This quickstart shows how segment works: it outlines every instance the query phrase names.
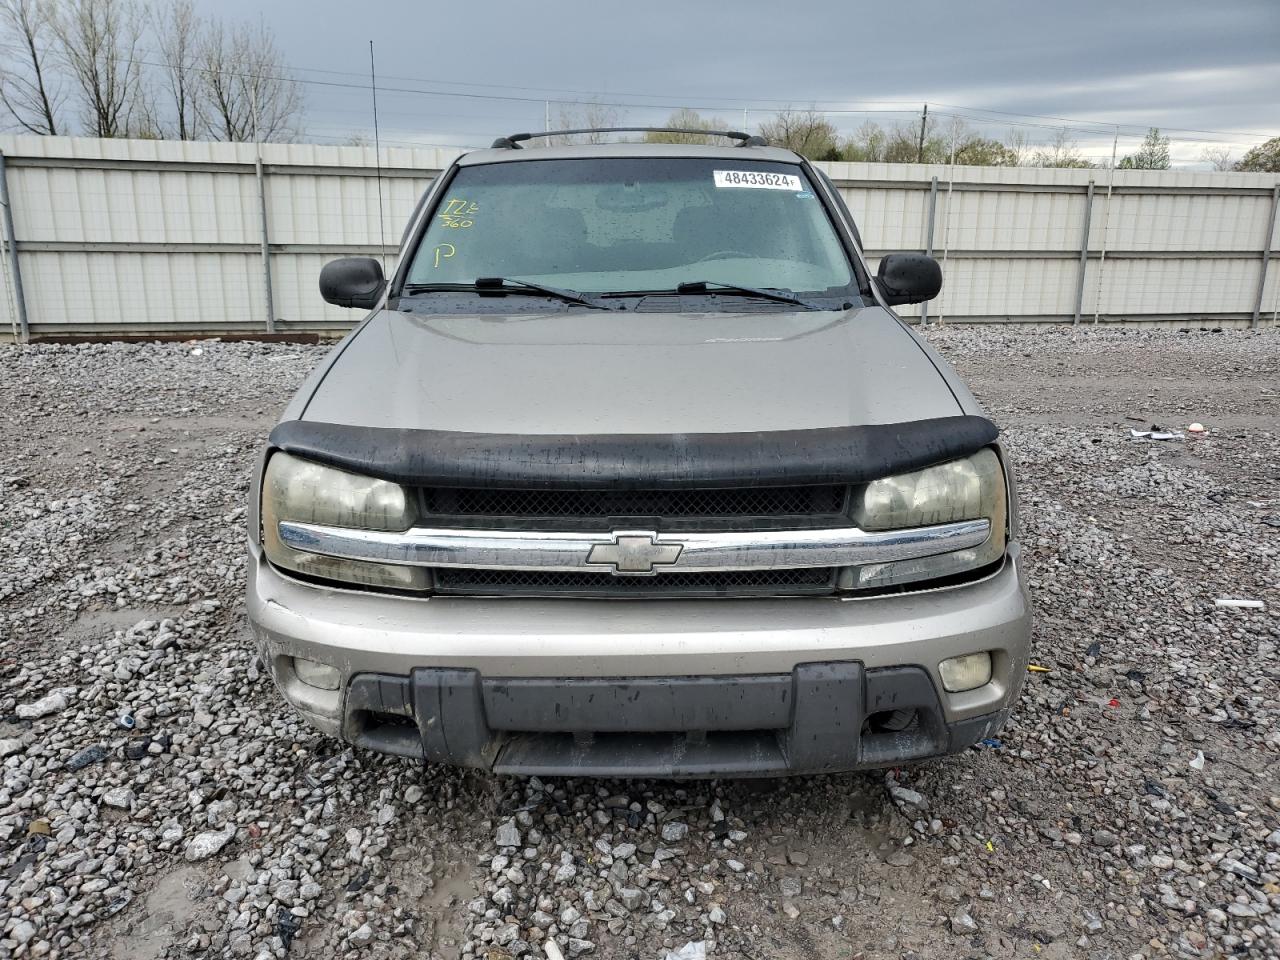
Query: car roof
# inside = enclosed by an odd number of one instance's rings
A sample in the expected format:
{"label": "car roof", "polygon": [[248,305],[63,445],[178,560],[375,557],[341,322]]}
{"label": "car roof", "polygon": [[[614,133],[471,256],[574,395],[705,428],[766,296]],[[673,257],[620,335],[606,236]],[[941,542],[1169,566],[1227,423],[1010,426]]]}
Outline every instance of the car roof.
{"label": "car roof", "polygon": [[706,158],[739,161],[766,161],[798,164],[803,162],[800,156],[789,150],[777,147],[744,147],[732,145],[674,144],[666,143],[622,142],[616,143],[558,146],[535,146],[518,149],[507,148],[478,150],[461,156],[457,162],[462,166],[533,160],[613,158]]}

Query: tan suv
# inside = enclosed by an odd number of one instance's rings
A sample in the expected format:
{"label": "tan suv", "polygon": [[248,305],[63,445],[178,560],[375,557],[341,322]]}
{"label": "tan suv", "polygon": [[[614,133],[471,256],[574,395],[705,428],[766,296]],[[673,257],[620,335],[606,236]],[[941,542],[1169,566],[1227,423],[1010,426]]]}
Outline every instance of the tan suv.
{"label": "tan suv", "polygon": [[268,438],[251,493],[248,608],[263,658],[284,697],[320,730],[370,749],[507,773],[696,777],[783,774],[880,766],[956,752],[996,732],[1017,697],[1028,656],[1030,614],[1021,569],[1013,486],[995,428],[948,365],[892,312],[893,305],[932,299],[942,284],[937,263],[917,253],[885,255],[871,275],[852,218],[830,180],[800,156],[730,132],[727,146],[623,143],[529,149],[526,133],[462,157],[432,183],[413,214],[390,282],[372,258],[330,262],[319,281],[328,302],[372,310],[311,374]]}

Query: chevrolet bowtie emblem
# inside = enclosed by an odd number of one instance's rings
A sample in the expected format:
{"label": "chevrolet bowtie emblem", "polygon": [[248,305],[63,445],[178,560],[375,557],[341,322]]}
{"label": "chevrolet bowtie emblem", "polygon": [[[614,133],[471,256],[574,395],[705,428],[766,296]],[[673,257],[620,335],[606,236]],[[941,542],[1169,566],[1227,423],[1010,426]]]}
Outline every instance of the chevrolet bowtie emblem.
{"label": "chevrolet bowtie emblem", "polygon": [[656,565],[670,565],[676,562],[684,546],[678,543],[658,543],[657,533],[615,533],[612,542],[593,544],[586,560],[588,565],[610,565],[614,575],[654,575]]}

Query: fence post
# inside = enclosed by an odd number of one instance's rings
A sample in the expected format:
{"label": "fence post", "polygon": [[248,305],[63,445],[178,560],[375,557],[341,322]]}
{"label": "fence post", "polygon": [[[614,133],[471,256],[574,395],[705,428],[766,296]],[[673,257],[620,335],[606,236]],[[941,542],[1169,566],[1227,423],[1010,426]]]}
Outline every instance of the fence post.
{"label": "fence post", "polygon": [[4,153],[0,150],[0,204],[3,208],[3,224],[11,276],[13,280],[14,297],[21,341],[25,343],[29,341],[29,327],[17,249],[10,194],[8,188]]}
{"label": "fence post", "polygon": [[1086,197],[1086,206],[1083,217],[1083,234],[1081,242],[1078,279],[1073,325],[1078,325],[1081,319],[1091,225],[1091,214],[1095,185],[1093,178],[1088,181]]}
{"label": "fence post", "polygon": [[1251,330],[1258,327],[1271,256],[1271,249],[1274,236],[1277,213],[1277,209],[1280,204],[1280,184],[1276,184],[1273,189],[1267,228],[1262,253],[1261,272],[1257,287],[1255,302],[1251,320]]}
{"label": "fence post", "polygon": [[[928,203],[925,254],[929,257],[933,255],[936,204],[938,179],[935,175],[931,180],[930,194]],[[928,327],[928,301],[921,303],[921,327]]]}
{"label": "fence post", "polygon": [[255,171],[259,200],[261,223],[261,249],[267,314],[266,327],[268,333],[275,332],[275,322],[273,298],[273,289],[270,258],[268,224],[268,212],[266,203],[264,167],[259,153],[255,158]]}

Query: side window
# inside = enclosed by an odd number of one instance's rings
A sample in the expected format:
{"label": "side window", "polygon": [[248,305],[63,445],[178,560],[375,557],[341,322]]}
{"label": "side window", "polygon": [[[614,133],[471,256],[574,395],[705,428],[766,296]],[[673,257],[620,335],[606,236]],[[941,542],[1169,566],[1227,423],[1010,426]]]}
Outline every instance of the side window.
{"label": "side window", "polygon": [[819,169],[817,171],[834,197],[837,204],[851,226],[854,237],[859,249],[865,249],[855,219],[848,208],[840,191],[826,172]]}
{"label": "side window", "polygon": [[[418,217],[421,213],[428,197],[435,183],[433,179],[424,189],[414,207],[406,222],[400,242],[402,250],[410,234],[412,228]],[[437,176],[444,176],[443,172]]]}

